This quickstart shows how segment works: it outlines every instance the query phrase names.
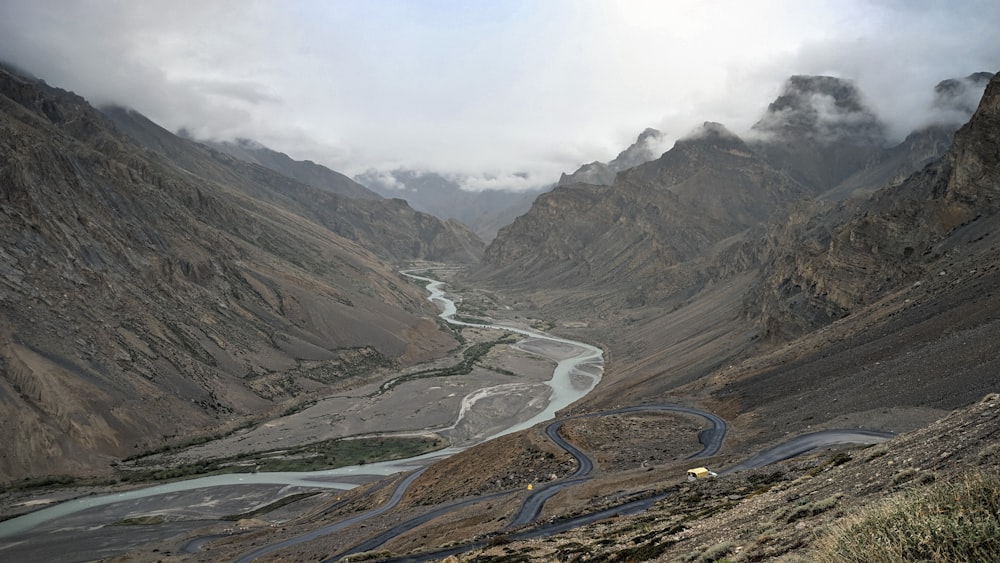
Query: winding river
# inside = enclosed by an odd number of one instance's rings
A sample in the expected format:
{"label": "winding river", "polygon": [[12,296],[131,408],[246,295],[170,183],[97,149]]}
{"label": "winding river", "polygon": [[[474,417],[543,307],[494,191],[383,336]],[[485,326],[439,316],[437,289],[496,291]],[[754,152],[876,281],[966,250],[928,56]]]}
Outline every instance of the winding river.
{"label": "winding river", "polygon": [[[91,508],[138,499],[196,489],[245,485],[281,485],[346,489],[356,487],[355,483],[340,480],[349,477],[351,482],[365,476],[384,476],[425,466],[434,461],[454,454],[472,446],[466,445],[462,447],[451,447],[415,457],[392,461],[344,467],[316,472],[270,472],[216,475],[164,484],[107,495],[86,497],[69,501],[0,523],[0,538],[20,534],[46,522],[60,518]],[[457,311],[454,301],[446,297],[443,288],[444,282],[417,275],[412,270],[401,272],[406,276],[425,283],[430,294],[429,299],[443,309],[439,316],[447,322],[454,325],[507,331],[525,336],[523,343],[535,340],[545,343],[559,345],[560,357],[551,377],[545,384],[551,389],[547,406],[531,418],[510,426],[482,439],[484,441],[506,434],[522,430],[555,417],[555,413],[586,395],[597,385],[603,373],[603,353],[599,348],[583,343],[556,337],[532,330],[500,325],[463,322],[453,318]],[[459,422],[478,400],[507,391],[510,383],[476,390],[465,397],[455,423]],[[543,346],[531,346],[533,353],[542,353],[534,350]]]}

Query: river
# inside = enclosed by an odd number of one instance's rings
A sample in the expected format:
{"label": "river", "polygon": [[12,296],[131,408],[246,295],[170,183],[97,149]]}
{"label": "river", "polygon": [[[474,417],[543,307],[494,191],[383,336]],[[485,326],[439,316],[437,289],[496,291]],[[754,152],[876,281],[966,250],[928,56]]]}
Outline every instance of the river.
{"label": "river", "polygon": [[[453,447],[406,459],[352,466],[313,472],[272,472],[224,474],[186,480],[99,496],[90,496],[68,501],[15,518],[0,523],[0,538],[23,533],[43,523],[68,516],[84,510],[144,498],[199,489],[248,485],[278,485],[348,489],[358,485],[340,479],[349,478],[351,482],[365,476],[383,476],[418,468],[471,447]],[[603,373],[603,352],[597,347],[527,329],[500,325],[462,322],[454,318],[457,309],[454,301],[444,294],[444,282],[417,275],[412,271],[403,271],[404,275],[427,284],[430,300],[443,310],[438,316],[453,325],[509,331],[541,343],[558,344],[561,352],[551,378],[544,383],[551,389],[547,406],[534,416],[485,437],[482,441],[525,429],[555,417],[555,413],[588,394],[598,383]],[[496,393],[503,393],[507,384],[479,389],[467,395],[456,418],[456,425],[475,402]],[[535,354],[545,346],[530,346]]]}

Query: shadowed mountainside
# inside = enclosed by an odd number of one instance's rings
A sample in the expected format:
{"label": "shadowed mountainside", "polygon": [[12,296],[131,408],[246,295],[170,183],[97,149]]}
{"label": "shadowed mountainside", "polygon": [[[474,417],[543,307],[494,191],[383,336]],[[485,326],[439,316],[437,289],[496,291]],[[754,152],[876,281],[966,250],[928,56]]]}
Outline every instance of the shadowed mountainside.
{"label": "shadowed mountainside", "polygon": [[807,189],[756,156],[743,141],[718,124],[706,123],[700,131],[676,143],[675,147],[656,160],[619,173],[613,186],[573,185],[559,187],[537,199],[531,211],[504,229],[486,251],[482,273],[491,280],[530,288],[577,287],[608,287],[621,292],[616,306],[640,306],[686,292],[704,282],[706,257],[731,237],[763,222],[785,203],[804,197]]}

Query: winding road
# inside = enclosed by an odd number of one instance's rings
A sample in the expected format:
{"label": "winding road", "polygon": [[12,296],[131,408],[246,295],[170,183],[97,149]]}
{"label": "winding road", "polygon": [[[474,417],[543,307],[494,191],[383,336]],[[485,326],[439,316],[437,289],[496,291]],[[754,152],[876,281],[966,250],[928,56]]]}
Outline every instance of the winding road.
{"label": "winding road", "polygon": [[[722,471],[720,475],[764,466],[810,452],[823,447],[841,444],[870,444],[882,442],[892,437],[891,433],[851,429],[820,431],[797,436],[760,452],[737,465]],[[545,430],[547,436],[578,460],[578,468],[572,475],[528,496],[511,522],[507,529],[522,528],[536,519],[546,501],[564,488],[586,481],[593,468],[593,462],[587,455],[564,439],[559,433],[565,420],[549,423]],[[577,516],[506,534],[511,541],[545,537],[615,516],[640,514],[671,494],[670,492],[651,492],[643,497],[592,513]],[[684,413],[704,417],[712,423],[712,428],[698,433],[704,449],[686,459],[692,459],[711,456],[719,451],[727,430],[727,423],[718,416],[699,409],[669,404],[642,405],[583,415],[589,417],[635,412],[663,411]],[[405,522],[326,561],[330,563],[345,556],[376,549],[392,539],[454,509],[515,492],[507,491],[458,502]],[[442,558],[484,547],[488,541],[480,540],[437,551],[385,560],[395,562],[419,562]]]}
{"label": "winding road", "polygon": [[[577,463],[577,469],[571,476],[533,491],[526,499],[510,522],[508,529],[514,529],[534,522],[540,514],[546,501],[568,487],[584,482],[593,469],[593,461],[587,455],[564,439],[559,433],[564,421],[560,420],[549,424],[545,430],[546,435],[556,444],[574,457]],[[695,408],[672,404],[658,404],[654,405],[639,405],[595,413],[581,416],[587,418],[617,414],[625,414],[639,412],[673,412],[703,417],[711,423],[712,427],[699,433],[699,440],[703,446],[702,450],[692,455],[688,459],[708,457],[717,453],[720,449],[728,427],[725,421],[712,413]]]}

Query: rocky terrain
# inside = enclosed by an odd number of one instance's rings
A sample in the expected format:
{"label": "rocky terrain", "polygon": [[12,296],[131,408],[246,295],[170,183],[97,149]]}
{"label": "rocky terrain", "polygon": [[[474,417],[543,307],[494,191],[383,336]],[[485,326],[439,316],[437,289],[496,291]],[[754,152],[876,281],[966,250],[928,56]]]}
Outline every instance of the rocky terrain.
{"label": "rocky terrain", "polygon": [[564,185],[538,198],[531,211],[503,230],[484,255],[484,278],[516,286],[550,289],[570,286],[614,289],[620,296],[618,300],[603,299],[601,305],[614,308],[646,306],[686,293],[700,284],[706,255],[721,251],[729,238],[765,220],[786,202],[803,197],[806,189],[756,156],[743,141],[719,124],[709,123],[656,160],[619,173],[613,186]]}
{"label": "rocky terrain", "polygon": [[[824,451],[789,462],[706,481],[665,484],[666,497],[640,516],[612,519],[562,534],[555,542],[549,539],[518,541],[493,540],[495,547],[459,556],[459,561],[747,561],[809,561],[846,559],[827,556],[828,543],[851,524],[864,522],[863,518],[911,501],[937,488],[985,481],[995,487],[995,476],[1000,467],[1000,453],[992,437],[1000,428],[1000,398],[994,393],[919,430],[904,434],[888,443],[857,449]],[[893,560],[887,552],[872,548],[867,560]],[[959,537],[962,531],[953,529],[951,536]],[[983,510],[991,510],[991,504],[983,504]]]}
{"label": "rocky terrain", "polygon": [[[262,166],[305,184],[356,199],[379,199],[382,197],[344,175],[311,161],[297,161],[285,154],[274,150],[249,139],[238,139],[234,141],[218,141],[202,140],[201,143],[244,161]],[[111,115],[125,111],[120,108],[103,108],[104,113]],[[120,123],[127,120],[115,120]]]}

